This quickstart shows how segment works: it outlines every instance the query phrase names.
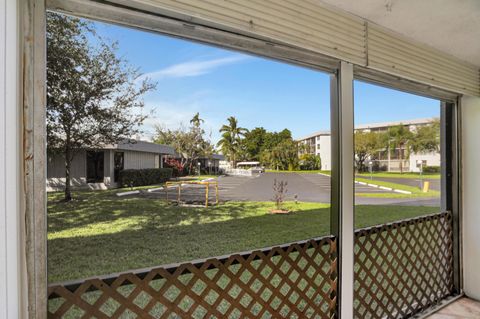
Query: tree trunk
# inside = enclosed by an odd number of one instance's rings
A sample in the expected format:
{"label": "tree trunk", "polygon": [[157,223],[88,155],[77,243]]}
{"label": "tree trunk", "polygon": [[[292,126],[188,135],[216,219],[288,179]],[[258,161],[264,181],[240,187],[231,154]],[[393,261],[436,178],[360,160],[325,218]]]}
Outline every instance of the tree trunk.
{"label": "tree trunk", "polygon": [[400,166],[400,173],[403,174],[403,159],[402,146],[400,146],[399,150]]}
{"label": "tree trunk", "polygon": [[68,145],[65,149],[65,186],[64,201],[68,201],[72,200],[71,189],[71,180],[70,171],[72,159],[72,152],[69,146]]}

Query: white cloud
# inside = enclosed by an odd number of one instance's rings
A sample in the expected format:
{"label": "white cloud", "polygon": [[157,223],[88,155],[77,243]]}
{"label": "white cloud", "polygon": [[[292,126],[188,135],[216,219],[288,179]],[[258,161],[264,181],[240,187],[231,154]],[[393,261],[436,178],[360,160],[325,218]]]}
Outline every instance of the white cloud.
{"label": "white cloud", "polygon": [[212,72],[213,70],[223,66],[238,63],[249,58],[243,55],[232,55],[232,56],[208,60],[198,61],[190,61],[172,65],[163,69],[147,73],[141,76],[137,81],[140,81],[146,78],[149,78],[153,80],[157,80],[167,78],[172,78],[193,77],[203,75]]}
{"label": "white cloud", "polygon": [[184,99],[180,101],[162,101],[157,99],[153,101],[146,101],[144,113],[148,113],[148,117],[144,121],[142,127],[143,134],[137,138],[144,140],[151,141],[155,134],[155,126],[158,125],[170,129],[177,129],[182,126],[187,127],[190,125],[190,121],[196,112],[200,112],[200,116],[205,121],[202,126],[205,129],[206,137],[214,142],[218,141],[219,137],[218,129],[222,124],[223,119],[216,118],[215,116],[205,116],[204,109],[204,102],[201,100],[196,100]]}

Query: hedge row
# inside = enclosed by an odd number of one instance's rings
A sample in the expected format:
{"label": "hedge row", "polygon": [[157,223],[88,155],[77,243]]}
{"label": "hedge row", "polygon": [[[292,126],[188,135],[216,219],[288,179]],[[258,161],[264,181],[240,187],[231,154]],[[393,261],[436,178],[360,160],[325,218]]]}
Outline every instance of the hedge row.
{"label": "hedge row", "polygon": [[423,167],[423,173],[440,173],[441,171],[441,167],[439,166],[425,166],[427,167]]}
{"label": "hedge row", "polygon": [[150,185],[162,183],[168,181],[172,176],[172,168],[152,168],[150,169],[127,169],[120,171],[119,176],[119,185],[123,187],[129,187]]}

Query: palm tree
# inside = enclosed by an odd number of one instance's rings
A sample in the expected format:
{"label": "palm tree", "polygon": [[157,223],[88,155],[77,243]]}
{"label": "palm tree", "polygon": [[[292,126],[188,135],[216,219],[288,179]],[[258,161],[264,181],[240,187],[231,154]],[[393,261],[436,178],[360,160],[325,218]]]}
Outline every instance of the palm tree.
{"label": "palm tree", "polygon": [[204,123],[204,120],[200,118],[199,113],[200,112],[197,112],[190,121],[190,125],[191,123],[194,127],[198,127],[202,124],[200,123]]}
{"label": "palm tree", "polygon": [[409,128],[402,124],[396,126],[390,127],[387,132],[388,140],[389,145],[387,146],[390,152],[390,146],[392,146],[394,150],[398,149],[399,151],[400,168],[400,172],[403,173],[403,154],[405,150],[406,154],[406,157],[408,157],[409,147],[409,143],[412,141],[413,135]]}
{"label": "palm tree", "polygon": [[238,122],[236,118],[231,115],[228,119],[228,125],[224,125],[220,128],[219,132],[223,133],[221,138],[217,145],[217,146],[221,147],[223,154],[229,158],[235,168],[236,164],[236,159],[237,155],[240,151],[241,143],[241,139],[247,131],[247,129],[238,126]]}

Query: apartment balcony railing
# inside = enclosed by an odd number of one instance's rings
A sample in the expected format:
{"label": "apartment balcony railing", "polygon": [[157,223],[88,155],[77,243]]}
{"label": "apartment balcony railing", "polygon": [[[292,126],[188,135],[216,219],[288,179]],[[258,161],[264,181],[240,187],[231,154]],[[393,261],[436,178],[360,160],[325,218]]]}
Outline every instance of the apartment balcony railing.
{"label": "apartment balcony railing", "polygon": [[[71,282],[49,285],[49,318],[282,318],[335,318],[337,314],[337,240],[333,235],[269,248],[191,262]],[[355,301],[354,306],[356,318],[405,318],[433,305],[452,293],[452,216],[447,212],[359,230],[355,233]]]}
{"label": "apartment balcony railing", "polygon": [[389,160],[374,160],[375,164],[373,165],[378,165],[378,169],[392,172],[409,172],[410,170],[410,161],[408,160],[404,160],[393,159]]}

